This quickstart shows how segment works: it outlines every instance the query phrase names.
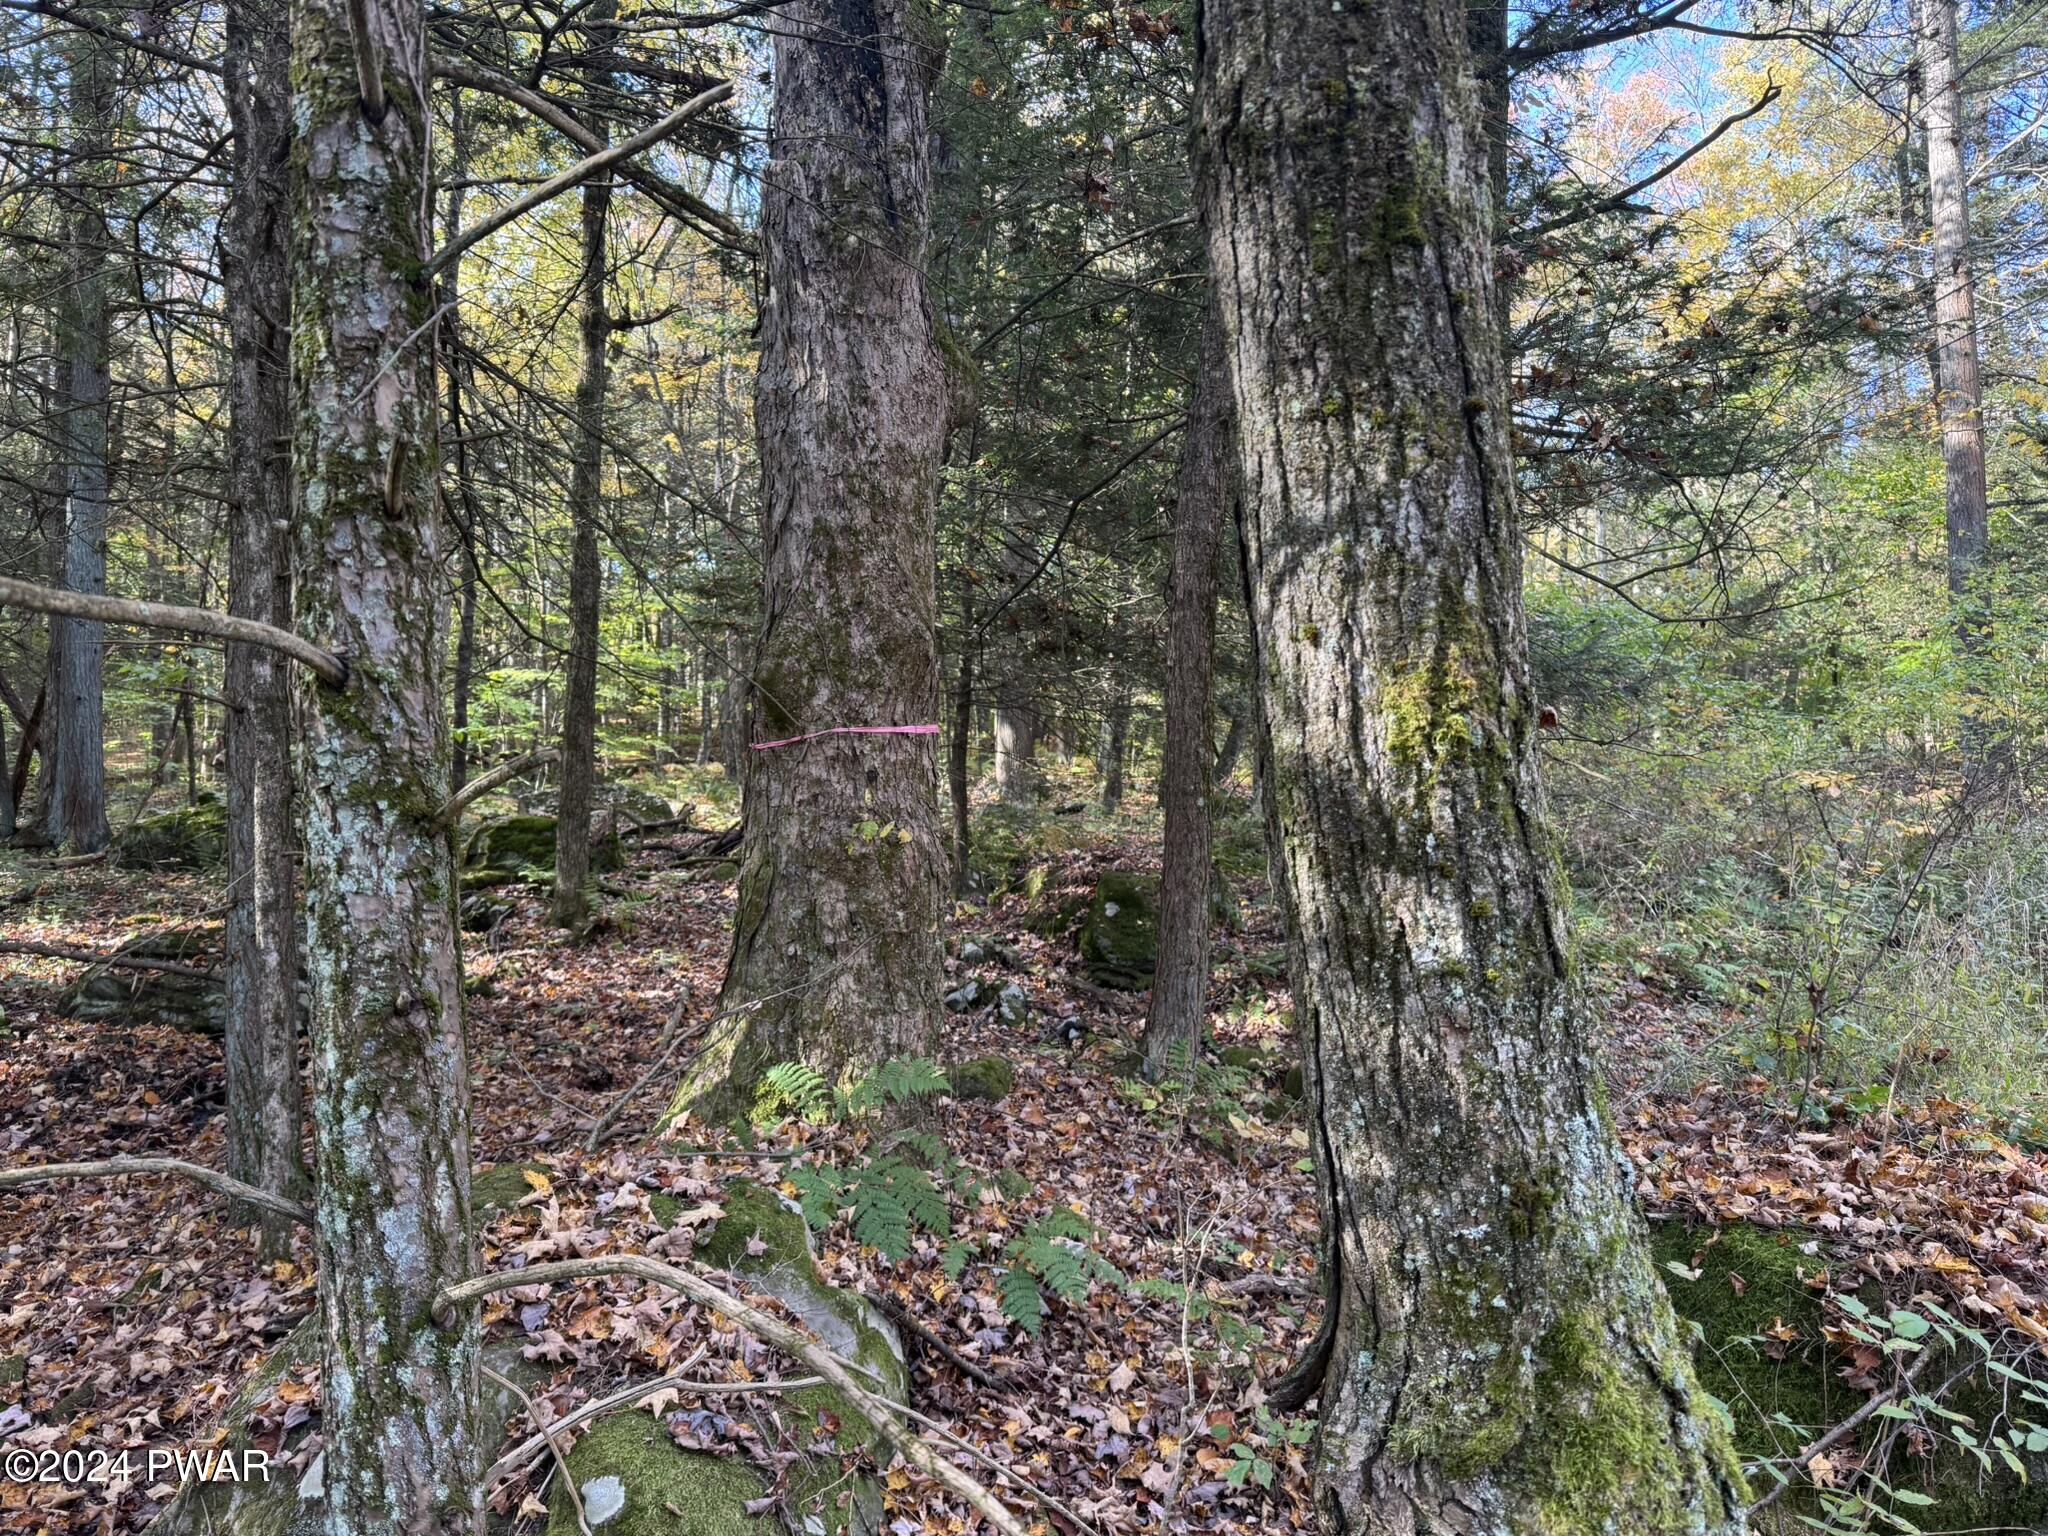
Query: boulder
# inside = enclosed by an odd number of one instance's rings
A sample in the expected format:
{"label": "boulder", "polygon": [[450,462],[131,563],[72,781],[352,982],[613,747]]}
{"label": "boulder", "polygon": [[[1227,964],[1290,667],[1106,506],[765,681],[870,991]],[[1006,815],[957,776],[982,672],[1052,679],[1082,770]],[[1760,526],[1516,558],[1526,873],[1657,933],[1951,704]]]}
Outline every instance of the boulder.
{"label": "boulder", "polygon": [[110,852],[112,861],[119,865],[203,872],[219,867],[226,859],[227,830],[225,805],[212,794],[202,794],[193,805],[139,819],[114,838]]}
{"label": "boulder", "polygon": [[1002,986],[996,996],[996,1015],[1005,1023],[1015,1027],[1022,1027],[1028,1022],[1031,1010],[1028,997],[1019,982],[1009,981]]}
{"label": "boulder", "polygon": [[[201,977],[126,967],[94,967],[74,980],[58,1000],[58,1012],[68,1018],[123,1026],[160,1025],[216,1036],[225,1033],[225,989],[220,975]],[[221,942],[220,924],[190,926],[144,935],[123,944],[116,953],[204,966],[219,953]]]}
{"label": "boulder", "polygon": [[992,1056],[970,1060],[956,1065],[949,1074],[954,1097],[996,1103],[1007,1097],[1014,1087],[1015,1073],[1012,1064],[1004,1058]]}
{"label": "boulder", "polygon": [[1111,870],[1100,876],[1077,938],[1084,976],[1101,986],[1126,990],[1144,990],[1152,984],[1157,964],[1160,880],[1154,875]]}
{"label": "boulder", "polygon": [[[463,886],[473,889],[516,881],[547,883],[553,880],[556,817],[542,814],[521,814],[489,820],[475,827],[464,841],[460,863]],[[597,839],[592,847],[592,867],[595,872],[614,871],[624,866],[623,848],[615,832]]]}

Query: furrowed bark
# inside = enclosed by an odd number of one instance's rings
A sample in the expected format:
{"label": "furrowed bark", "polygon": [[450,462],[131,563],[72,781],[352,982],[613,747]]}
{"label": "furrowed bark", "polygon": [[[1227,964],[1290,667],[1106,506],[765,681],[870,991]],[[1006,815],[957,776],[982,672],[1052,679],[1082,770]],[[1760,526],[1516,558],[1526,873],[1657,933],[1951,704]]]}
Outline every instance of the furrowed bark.
{"label": "furrowed bark", "polygon": [[[603,442],[603,416],[611,322],[606,302],[607,232],[612,186],[608,172],[584,182],[581,191],[582,258],[578,374],[569,494],[572,540],[570,580],[570,641],[565,692],[552,919],[557,926],[581,930],[589,920],[590,821],[595,776],[597,663],[602,577],[598,540]],[[609,45],[612,6],[605,0],[591,12],[592,51],[602,57]],[[588,114],[602,136],[602,116],[594,111]]]}
{"label": "furrowed bark", "polygon": [[[762,238],[766,292],[755,412],[763,471],[764,622],[746,701],[751,743],[824,728],[935,723],[939,704],[935,587],[937,482],[949,396],[923,277],[931,198],[925,72],[906,0],[796,0],[778,12],[770,162],[763,172]],[[927,735],[841,735],[744,755],[745,830],[734,941],[722,1006],[763,999],[713,1040],[684,1096],[705,1108],[747,1092],[765,1066],[801,1058],[831,1078],[854,1077],[879,1059],[929,1050],[939,1015],[941,899],[947,868],[938,822],[936,753]]]}
{"label": "furrowed bark", "polygon": [[467,1082],[451,847],[437,814],[448,795],[449,754],[443,700],[445,532],[434,497],[433,287],[419,280],[429,241],[427,74],[420,0],[362,0],[360,23],[388,107],[376,116],[361,98],[346,0],[293,0],[294,233],[292,358],[299,625],[350,662],[347,688],[303,687],[307,943],[316,1138],[316,1222],[324,1345],[323,1424],[328,1528],[339,1536],[465,1536],[479,1525],[478,1332],[473,1315],[444,1331],[431,1316],[435,1296],[473,1270]]}
{"label": "furrowed bark", "polygon": [[1460,0],[1325,6],[1318,0],[1207,0],[1198,32],[1197,154],[1216,294],[1225,319],[1245,488],[1245,552],[1281,908],[1286,915],[1325,1223],[1329,1326],[1305,1379],[1320,1400],[1316,1498],[1326,1530],[1382,1532],[1733,1534],[1741,1529],[1741,1474],[1700,1390],[1646,1245],[1567,974],[1556,863],[1537,779],[1503,361],[1494,305],[1488,155]]}
{"label": "furrowed bark", "polygon": [[[288,661],[270,648],[230,640],[225,654],[228,905],[225,926],[226,980],[227,1169],[234,1178],[292,1200],[302,1199],[308,1186],[301,1147],[303,1108],[298,1056],[298,949],[291,755],[291,681]],[[289,44],[283,0],[231,0],[226,10],[226,92],[234,130],[233,191],[227,214],[225,305],[231,337],[228,531],[230,614],[287,630],[292,622],[290,569],[284,544],[289,502]],[[261,1249],[268,1258],[288,1253],[291,1227],[272,1214],[262,1219]]]}
{"label": "furrowed bark", "polygon": [[[60,347],[68,377],[62,435],[66,479],[62,569],[62,587],[79,594],[104,593],[109,487],[110,307],[112,238],[107,205],[113,162],[119,46],[96,33],[76,29],[67,38],[74,174],[66,251],[66,290],[60,308]],[[52,773],[41,829],[49,844],[88,854],[105,848],[109,831],[105,806],[102,675],[104,634],[102,624],[92,619],[53,618],[51,625]]]}
{"label": "furrowed bark", "polygon": [[1221,316],[1212,302],[1205,317],[1196,384],[1182,456],[1176,508],[1165,685],[1165,742],[1160,795],[1164,817],[1162,879],[1157,970],[1141,1042],[1145,1075],[1154,1082],[1174,1070],[1190,1071],[1203,1042],[1212,928],[1211,750],[1214,620],[1219,598],[1218,543],[1235,480],[1234,431]]}

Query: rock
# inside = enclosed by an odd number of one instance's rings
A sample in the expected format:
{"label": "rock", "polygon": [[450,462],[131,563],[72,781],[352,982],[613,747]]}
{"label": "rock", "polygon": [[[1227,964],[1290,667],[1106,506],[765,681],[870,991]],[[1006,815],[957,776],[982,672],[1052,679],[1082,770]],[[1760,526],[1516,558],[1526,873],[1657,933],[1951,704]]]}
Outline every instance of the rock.
{"label": "rock", "polygon": [[[225,1032],[225,988],[220,976],[198,977],[144,969],[106,967],[86,970],[59,996],[58,1011],[67,1018],[124,1026],[159,1025],[217,1037]],[[222,931],[219,924],[186,927],[144,935],[121,945],[115,953],[205,966],[219,953]]]}
{"label": "rock", "polygon": [[[461,858],[462,885],[473,890],[517,880],[545,883],[553,880],[556,819],[551,815],[523,814],[489,820],[477,826],[464,841]],[[624,866],[623,848],[615,832],[597,839],[592,848],[592,872],[616,871]]]}
{"label": "rock", "polygon": [[1126,990],[1143,990],[1152,984],[1157,963],[1159,880],[1158,876],[1113,870],[1100,876],[1078,938],[1084,976],[1101,986]]}
{"label": "rock", "polygon": [[1028,998],[1020,984],[1012,981],[1005,984],[996,995],[996,1013],[1004,1023],[1020,1028],[1027,1023],[1030,1016],[1030,1004]]}
{"label": "rock", "polygon": [[479,892],[463,895],[460,907],[460,920],[463,931],[473,933],[489,933],[501,924],[514,910],[512,903],[495,901]]}
{"label": "rock", "polygon": [[226,812],[221,800],[210,794],[202,794],[194,804],[158,815],[141,818],[115,838],[110,851],[113,862],[121,865],[206,872],[225,862],[227,838]]}
{"label": "rock", "polygon": [[1225,1065],[1256,1074],[1263,1074],[1268,1066],[1268,1057],[1257,1047],[1245,1045],[1229,1045],[1218,1050],[1218,1058]]}
{"label": "rock", "polygon": [[626,827],[671,820],[677,816],[677,810],[668,800],[651,791],[631,783],[612,783],[598,787],[595,798],[600,811]]}
{"label": "rock", "polygon": [[1015,1073],[1012,1064],[1004,1058],[992,1056],[970,1060],[956,1065],[949,1074],[954,1097],[999,1103],[1014,1089]]}
{"label": "rock", "polygon": [[[747,1515],[745,1505],[764,1496],[767,1486],[755,1468],[742,1458],[713,1456],[678,1447],[661,1421],[641,1410],[607,1416],[577,1442],[567,1459],[568,1474],[575,1479],[591,1536],[669,1536],[684,1530],[695,1536],[784,1536],[773,1514]],[[552,1502],[547,1536],[580,1536],[576,1512],[566,1494],[558,1491]]]}
{"label": "rock", "polygon": [[[1675,1310],[1702,1333],[1695,1363],[1703,1386],[1725,1404],[1733,1419],[1736,1449],[1747,1460],[1790,1455],[1863,1405],[1867,1394],[1845,1387],[1838,1373],[1844,1360],[1823,1340],[1821,1301],[1805,1278],[1828,1266],[1826,1257],[1802,1252],[1803,1234],[1767,1232],[1740,1222],[1695,1231],[1676,1221],[1653,1224],[1652,1247]],[[1889,1480],[1929,1495],[1934,1503],[1911,1509],[1913,1524],[1926,1531],[1991,1529],[2042,1530],[2048,1518],[2048,1457],[2027,1457],[2029,1484],[1992,1454],[1987,1472],[1972,1453],[1943,1432],[1930,1458],[1897,1451]],[[1941,1403],[1983,1431],[2010,1411],[2008,1383],[1987,1376],[1981,1367]],[[1800,1528],[1822,1513],[1812,1495],[1794,1491],[1780,1500],[1787,1530]],[[1922,1379],[1943,1381],[1977,1351],[1966,1344],[1967,1356],[1928,1362]],[[1782,1324],[1797,1332],[1781,1346],[1767,1355],[1758,1342]],[[1884,1299],[1868,1286],[1863,1301],[1882,1313]],[[1925,1347],[1938,1348],[1938,1335],[1928,1335]]]}
{"label": "rock", "polygon": [[1290,1066],[1283,1080],[1282,1092],[1285,1096],[1298,1101],[1305,1095],[1305,1077],[1303,1065],[1297,1062]]}
{"label": "rock", "polygon": [[949,1013],[967,1013],[987,1005],[995,996],[995,989],[982,978],[970,977],[960,986],[943,997],[943,1005]]}

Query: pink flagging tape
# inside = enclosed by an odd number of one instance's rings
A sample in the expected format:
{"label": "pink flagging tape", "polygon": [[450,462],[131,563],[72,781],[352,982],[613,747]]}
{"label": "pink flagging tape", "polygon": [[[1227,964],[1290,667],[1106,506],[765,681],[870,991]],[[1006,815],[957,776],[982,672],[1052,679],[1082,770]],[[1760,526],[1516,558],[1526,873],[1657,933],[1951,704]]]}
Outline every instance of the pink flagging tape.
{"label": "pink flagging tape", "polygon": [[825,729],[779,740],[751,744],[752,750],[760,751],[784,747],[830,736],[845,734],[902,735],[937,735],[941,729],[936,723],[886,726],[844,726]]}

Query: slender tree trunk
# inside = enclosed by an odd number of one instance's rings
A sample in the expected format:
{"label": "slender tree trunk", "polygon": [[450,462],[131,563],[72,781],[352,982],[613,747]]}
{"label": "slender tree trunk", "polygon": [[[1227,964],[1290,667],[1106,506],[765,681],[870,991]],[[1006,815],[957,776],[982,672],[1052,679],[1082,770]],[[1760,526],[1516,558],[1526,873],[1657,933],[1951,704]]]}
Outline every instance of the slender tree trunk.
{"label": "slender tree trunk", "polygon": [[1144,1073],[1154,1082],[1172,1070],[1189,1071],[1200,1049],[1206,1015],[1212,924],[1211,756],[1214,619],[1219,597],[1218,543],[1235,485],[1234,433],[1222,318],[1212,303],[1205,318],[1197,378],[1180,468],[1169,601],[1165,693],[1165,739],[1160,795],[1164,816],[1162,881],[1157,968],[1142,1039]]}
{"label": "slender tree trunk", "polygon": [[[69,377],[63,430],[67,473],[62,586],[81,593],[104,594],[109,485],[110,309],[112,235],[108,222],[109,181],[113,175],[118,47],[99,35],[78,28],[70,33],[70,97],[75,165],[66,255],[67,289],[61,308],[61,351]],[[57,618],[51,622],[53,750],[54,771],[43,830],[52,846],[67,843],[79,853],[100,851],[107,844],[102,683],[105,627],[97,621]]]}
{"label": "slender tree trunk", "polygon": [[10,793],[18,809],[23,801],[29,778],[32,756],[40,751],[40,737],[45,718],[48,692],[46,683],[39,687],[27,719],[23,726],[10,778]]}
{"label": "slender tree trunk", "polygon": [[997,800],[1006,806],[1029,807],[1038,800],[1038,779],[1035,759],[1037,743],[1036,716],[1030,704],[1013,692],[997,702],[994,709],[994,757]]}
{"label": "slender tree trunk", "polygon": [[1101,805],[1107,811],[1114,812],[1120,808],[1125,788],[1125,762],[1127,754],[1132,700],[1129,677],[1121,673],[1112,681],[1111,694],[1101,742]]}
{"label": "slender tree trunk", "polygon": [[[910,0],[794,0],[778,12],[769,162],[763,172],[762,246],[766,293],[755,411],[763,475],[764,619],[747,698],[752,743],[840,727],[933,725],[939,705],[935,585],[937,480],[949,399],[923,276],[929,223],[928,64],[911,37]],[[936,751],[928,735],[841,734],[745,754],[745,830],[734,941],[721,1006],[760,1003],[706,1047],[700,1106],[749,1090],[767,1065],[799,1058],[834,1080],[852,1078],[879,1059],[930,1050],[939,1015],[940,920],[946,861],[938,823]]]}
{"label": "slender tree trunk", "polygon": [[[607,231],[612,185],[608,176],[586,180],[581,189],[582,260],[579,362],[569,496],[572,537],[570,572],[570,640],[563,714],[552,919],[557,926],[580,930],[588,923],[591,817],[596,767],[596,696],[602,574],[598,541],[603,445],[603,416],[611,322],[606,300]],[[592,10],[587,45],[601,58],[610,46],[611,0],[601,0]],[[586,114],[595,133],[605,138],[603,113],[594,110]]]}
{"label": "slender tree trunk", "polygon": [[961,582],[961,642],[953,701],[951,738],[948,747],[948,782],[953,832],[953,890],[957,897],[967,895],[971,885],[971,762],[975,639],[971,585],[963,578]]}
{"label": "slender tree trunk", "polygon": [[1227,707],[1227,718],[1223,740],[1217,751],[1211,774],[1212,788],[1226,785],[1234,773],[1242,753],[1248,722],[1248,712],[1242,705],[1232,704]]}
{"label": "slender tree trunk", "polygon": [[1975,308],[1958,58],[1956,0],[1915,0],[1920,62],[1926,96],[1925,117],[1933,254],[1933,307],[1937,410],[1946,472],[1947,572],[1950,595],[1957,607],[1957,633],[1966,651],[1978,648],[1981,625],[1971,612],[1971,587],[1988,555],[1988,525],[1982,393]]}
{"label": "slender tree trunk", "polygon": [[[457,598],[457,633],[452,690],[452,789],[459,792],[468,781],[472,752],[468,737],[475,670],[477,603],[480,572],[477,551],[478,503],[469,460],[463,413],[464,361],[452,355],[446,364],[447,425],[455,440],[455,482],[461,509],[462,576]],[[451,103],[450,183],[445,196],[444,239],[452,239],[461,231],[470,158],[470,124],[463,92],[456,90]],[[459,335],[462,259],[459,254],[448,266],[443,280],[443,335],[451,340]]]}
{"label": "slender tree trunk", "polygon": [[[227,1170],[238,1180],[297,1200],[307,1192],[301,1141],[303,1107],[298,1055],[298,911],[295,890],[290,663],[269,649],[230,642],[226,649],[226,796],[229,877],[226,943]],[[289,264],[289,38],[283,0],[230,0],[226,13],[226,84],[234,135],[233,190],[228,212],[226,307],[231,340],[228,528],[230,613],[284,628],[292,624],[290,571],[284,536],[290,517]],[[244,1218],[261,1221],[261,1247],[267,1257],[289,1252],[291,1225],[277,1216],[248,1210]]]}
{"label": "slender tree trunk", "polygon": [[1329,1531],[1733,1535],[1745,1497],[1737,1464],[1700,1388],[1650,1256],[1570,987],[1534,746],[1503,359],[1494,301],[1488,165],[1461,1],[1206,0],[1198,34],[1197,156],[1217,299],[1225,318],[1246,494],[1247,570],[1279,843],[1276,860],[1306,1066],[1325,1238],[1326,1322],[1316,1346],[1272,1395],[1283,1408],[1320,1396],[1316,1499]]}
{"label": "slender tree trunk", "polygon": [[[328,1530],[348,1536],[469,1536],[479,1523],[478,1318],[473,1310],[445,1330],[430,1315],[438,1292],[474,1270],[467,1077],[452,852],[437,815],[448,794],[449,748],[444,710],[446,530],[435,504],[436,391],[430,342],[434,292],[415,278],[430,241],[428,74],[421,0],[292,0],[294,157],[293,386],[299,632],[349,661],[345,687],[303,684],[307,943],[316,1138],[316,1217],[324,1348],[322,1423]],[[349,12],[356,9],[386,102],[381,113],[360,96]]]}
{"label": "slender tree trunk", "polygon": [[7,763],[5,717],[0,715],[0,843],[11,839],[15,834],[17,817],[17,803],[13,788],[13,778],[11,772],[4,771],[9,767]]}

